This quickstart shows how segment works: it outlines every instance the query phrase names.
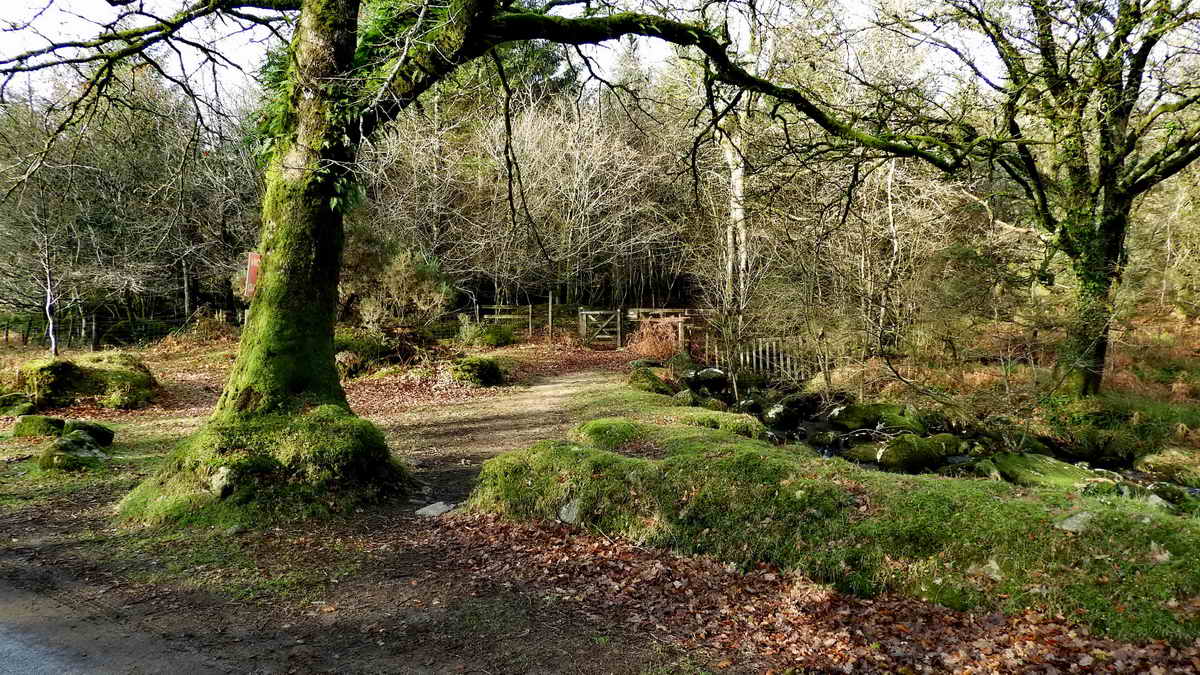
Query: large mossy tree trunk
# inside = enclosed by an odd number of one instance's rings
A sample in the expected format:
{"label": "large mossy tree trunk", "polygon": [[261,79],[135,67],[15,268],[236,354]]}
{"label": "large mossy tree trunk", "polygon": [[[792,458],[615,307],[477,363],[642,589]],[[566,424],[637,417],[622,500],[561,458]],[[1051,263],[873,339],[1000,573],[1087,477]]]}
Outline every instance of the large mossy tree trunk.
{"label": "large mossy tree trunk", "polygon": [[344,238],[342,213],[354,147],[347,130],[354,98],[348,88],[356,47],[359,0],[305,0],[290,51],[287,87],[273,105],[275,140],[262,211],[261,264],[258,281],[234,366],[213,414],[203,429],[184,441],[159,473],[141,484],[121,504],[124,517],[144,522],[255,523],[350,510],[361,503],[401,491],[407,483],[405,471],[392,460],[382,433],[371,423],[354,416],[348,407],[334,360],[333,337],[337,303],[337,286]]}
{"label": "large mossy tree trunk", "polygon": [[337,285],[344,239],[339,190],[349,183],[345,171],[352,154],[344,139],[344,115],[337,102],[348,100],[349,92],[338,92],[351,68],[355,49],[359,0],[307,0],[291,48],[286,107],[274,113],[283,117],[266,178],[260,245],[261,263],[257,286],[243,332],[238,356],[215,412],[214,419],[293,411],[321,404],[346,405],[333,355],[333,335],[337,304]]}

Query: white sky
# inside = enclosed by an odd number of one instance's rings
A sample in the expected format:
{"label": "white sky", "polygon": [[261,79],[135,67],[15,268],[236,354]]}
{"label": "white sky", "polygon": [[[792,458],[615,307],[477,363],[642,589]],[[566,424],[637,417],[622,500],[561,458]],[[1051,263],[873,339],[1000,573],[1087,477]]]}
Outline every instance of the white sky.
{"label": "white sky", "polygon": [[[132,6],[113,7],[103,0],[0,0],[0,24],[6,31],[0,34],[0,56],[8,57],[69,39],[86,39],[96,36],[104,26]],[[204,67],[198,51],[183,46],[179,54],[164,51],[159,60],[173,75],[185,74],[188,81],[208,94],[220,97],[238,96],[251,85],[253,74],[262,63],[271,35],[264,27],[243,33],[233,24],[204,23],[190,26],[183,32],[184,36],[202,42],[217,40],[221,52],[238,67],[220,67],[215,80],[210,67]],[[183,4],[180,0],[138,0],[148,14],[164,17]],[[33,76],[29,80],[36,85],[40,76]],[[22,26],[21,30],[11,30],[15,26]]]}

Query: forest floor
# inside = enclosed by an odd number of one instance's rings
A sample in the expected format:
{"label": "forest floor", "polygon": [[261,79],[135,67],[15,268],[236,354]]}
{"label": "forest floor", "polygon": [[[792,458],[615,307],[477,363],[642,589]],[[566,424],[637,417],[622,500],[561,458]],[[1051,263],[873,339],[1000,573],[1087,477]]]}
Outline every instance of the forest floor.
{"label": "forest floor", "polygon": [[491,390],[430,386],[396,377],[356,380],[347,389],[354,410],[382,426],[394,450],[432,490],[419,500],[367,510],[353,518],[246,531],[135,529],[114,526],[113,506],[185,434],[199,426],[215,400],[232,355],[226,348],[149,351],[145,356],[164,388],[158,404],[134,413],[82,408],[58,411],[62,415],[106,420],[119,430],[115,456],[102,472],[67,478],[42,475],[28,458],[35,450],[18,439],[0,439],[0,672],[187,672],[616,673],[763,672],[798,667],[800,672],[1086,672],[1125,663],[1128,670],[1181,672],[1181,652],[1165,644],[1127,645],[1095,638],[1063,617],[955,612],[932,604],[888,595],[867,599],[844,596],[797,576],[763,568],[744,575],[710,559],[684,557],[552,523],[515,524],[469,513],[422,519],[412,513],[428,501],[462,502],[483,459],[546,438],[561,438],[580,420],[573,399],[584,391],[620,387],[627,355],[543,346],[510,348],[499,353],[521,384]]}

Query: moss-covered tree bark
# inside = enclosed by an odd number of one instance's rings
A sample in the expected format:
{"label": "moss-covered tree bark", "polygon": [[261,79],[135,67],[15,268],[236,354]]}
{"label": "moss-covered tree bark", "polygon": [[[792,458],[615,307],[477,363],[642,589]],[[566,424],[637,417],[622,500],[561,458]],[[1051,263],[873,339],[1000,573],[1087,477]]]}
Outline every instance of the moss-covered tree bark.
{"label": "moss-covered tree bark", "polygon": [[287,89],[270,112],[281,118],[272,123],[277,136],[267,172],[260,244],[261,267],[235,364],[213,416],[217,419],[232,419],[249,415],[292,412],[321,404],[346,405],[333,355],[333,336],[337,302],[337,284],[344,238],[340,194],[348,184],[347,167],[353,155],[344,131],[349,95],[345,88],[355,53],[359,0],[306,0],[289,54]]}

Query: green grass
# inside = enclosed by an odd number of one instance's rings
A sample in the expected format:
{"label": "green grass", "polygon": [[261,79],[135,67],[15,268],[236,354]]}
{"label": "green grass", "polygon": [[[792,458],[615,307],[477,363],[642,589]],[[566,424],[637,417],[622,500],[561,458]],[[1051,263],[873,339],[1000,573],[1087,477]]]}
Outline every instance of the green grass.
{"label": "green grass", "polygon": [[[959,609],[986,608],[1014,612],[1031,607],[1069,616],[1117,639],[1165,639],[1180,643],[1200,637],[1200,617],[1175,611],[1200,593],[1200,518],[1178,516],[1126,499],[1082,496],[1061,488],[1024,488],[996,481],[884,473],[786,446],[778,447],[719,430],[653,424],[670,413],[668,397],[605,387],[576,400],[579,410],[628,413],[629,419],[594,420],[578,429],[581,442],[549,441],[486,461],[471,505],[519,519],[554,519],[563,505],[575,502],[584,527],[688,554],[708,554],[747,567],[764,562],[795,570],[847,592],[870,595],[885,591],[901,592]],[[627,457],[595,447],[633,440],[656,444],[666,452],[661,461]],[[1083,509],[1095,515],[1090,527],[1080,535],[1057,529],[1054,524]],[[979,571],[992,560],[1000,570],[999,580]]]}

